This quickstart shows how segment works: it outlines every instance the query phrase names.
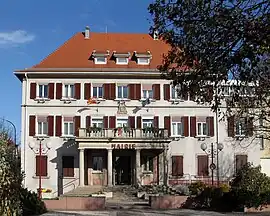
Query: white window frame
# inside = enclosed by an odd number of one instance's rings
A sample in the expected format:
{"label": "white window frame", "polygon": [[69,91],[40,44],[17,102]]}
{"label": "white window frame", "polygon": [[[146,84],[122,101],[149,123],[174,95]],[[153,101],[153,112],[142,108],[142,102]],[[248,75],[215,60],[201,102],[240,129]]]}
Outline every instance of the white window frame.
{"label": "white window frame", "polygon": [[[142,89],[142,99],[148,99],[146,98],[153,99],[153,89],[149,90],[146,90]],[[152,96],[150,98],[149,94],[150,96],[149,92],[152,92]],[[146,91],[146,97],[144,97],[144,91]]]}
{"label": "white window frame", "polygon": [[[38,91],[37,98],[39,98],[48,99],[49,95],[48,96],[49,92],[49,87],[48,83],[41,83],[37,85],[37,93]],[[44,87],[47,86],[47,97],[44,96],[45,94],[44,95],[45,91]],[[41,91],[42,91],[42,95],[40,95],[40,90],[39,92],[41,86],[42,90]]]}
{"label": "white window frame", "polygon": [[[117,118],[116,125],[117,129],[118,127],[122,128],[125,127],[124,125],[126,124],[126,128],[127,126],[128,128],[128,118]],[[120,126],[117,125],[120,124]]]}
{"label": "white window frame", "polygon": [[[75,84],[65,83],[64,82],[62,90],[63,94],[64,95],[61,97],[66,98],[74,99],[75,97]],[[73,95],[71,95],[71,86],[73,86]],[[68,92],[66,96],[66,93],[66,86],[68,86]]]}
{"label": "white window frame", "polygon": [[[174,137],[179,137],[183,136],[183,125],[181,121],[172,121],[171,124],[171,136]],[[181,128],[180,129],[180,134],[178,134],[179,130],[178,132],[178,127],[179,123]],[[176,125],[176,131],[174,131],[174,127],[172,126]],[[177,133],[174,133],[175,132]]]}
{"label": "white window frame", "polygon": [[[177,88],[178,88],[180,87],[175,87],[171,85],[170,86],[170,99],[173,100],[184,101],[184,98],[179,95],[178,94]],[[187,92],[188,96],[188,99],[186,100],[189,100],[189,95]],[[173,92],[174,90],[174,94],[173,96]]]}
{"label": "white window frame", "polygon": [[[94,60],[95,64],[97,64],[102,65],[107,64],[107,57],[103,56],[105,57],[101,56],[97,56],[99,57],[95,57]],[[105,61],[98,61],[102,59]]]}
{"label": "white window frame", "polygon": [[[128,91],[128,85],[117,85],[116,91],[117,99],[128,99],[128,93],[129,89]],[[121,97],[119,97],[118,90],[119,87],[123,88],[122,89],[122,93]],[[127,91],[127,97],[123,97],[124,95],[124,87],[126,87]]]}
{"label": "white window frame", "polygon": [[[91,94],[93,95],[91,95],[93,98],[102,99],[103,97],[104,92],[103,91],[104,90],[103,87],[104,86],[92,86],[92,89]],[[94,88],[97,88],[97,97],[94,96]],[[102,89],[102,94],[100,97],[99,92],[99,88],[101,88]]]}
{"label": "white window frame", "polygon": [[[129,61],[129,58],[125,57],[117,57],[116,60],[116,64],[121,65],[128,65]],[[118,61],[121,60],[125,60],[125,62],[123,61]]]}
{"label": "white window frame", "polygon": [[[197,128],[196,132],[197,130],[197,136],[207,136],[207,132],[208,128],[207,127],[207,123],[205,122],[197,122],[196,128],[197,126],[196,130]],[[203,127],[204,129],[204,124],[206,129],[205,131],[205,135],[204,133],[203,130],[204,132]],[[199,134],[199,129],[200,127],[201,134]]]}
{"label": "white window frame", "polygon": [[[141,57],[137,58],[137,64],[140,65],[149,65],[150,63],[150,58],[144,57]],[[142,61],[142,59],[146,59],[148,61],[146,62]]]}
{"label": "white window frame", "polygon": [[[91,125],[93,128],[95,123],[96,124],[98,125],[95,127],[100,128],[104,128],[104,125],[103,118],[92,117],[91,121]],[[102,127],[99,126],[99,124],[102,124]]]}
{"label": "white window frame", "polygon": [[[38,121],[37,119],[36,126],[37,130],[35,131],[37,131],[37,135],[40,136],[48,136],[48,121]],[[39,130],[39,129],[39,125],[41,125],[41,134]]]}
{"label": "white window frame", "polygon": [[[74,127],[75,129],[74,121],[63,121],[63,125],[62,129],[63,127],[62,132],[63,136],[74,136]],[[65,133],[65,124],[68,124],[68,133]],[[72,131],[73,130],[71,134],[70,127],[71,129],[70,124],[72,124],[72,129],[73,127]]]}
{"label": "white window frame", "polygon": [[235,136],[245,136],[246,134],[245,121],[244,117],[243,119],[240,119],[236,121],[235,126]]}
{"label": "white window frame", "polygon": [[151,127],[150,125],[150,120],[152,122],[152,127],[155,127],[154,126],[154,118],[142,118],[142,128],[146,128],[144,126],[144,121],[147,120],[149,121],[148,123],[147,121],[147,128],[150,127]]}

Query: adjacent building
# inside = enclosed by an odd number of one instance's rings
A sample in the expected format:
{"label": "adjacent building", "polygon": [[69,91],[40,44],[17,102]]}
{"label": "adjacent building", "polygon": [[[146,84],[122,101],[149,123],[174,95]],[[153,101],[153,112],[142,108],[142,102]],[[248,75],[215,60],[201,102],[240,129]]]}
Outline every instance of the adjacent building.
{"label": "adjacent building", "polygon": [[[209,107],[195,103],[192,95],[179,95],[168,80],[163,80],[157,68],[162,63],[163,55],[171,48],[156,35],[143,34],[109,33],[95,33],[86,28],[84,32],[77,33],[38,64],[30,68],[15,71],[15,75],[22,81],[22,121],[21,148],[22,168],[26,175],[24,182],[24,186],[37,191],[40,174],[42,178],[42,187],[51,189],[55,196],[65,193],[79,186],[90,186],[98,185],[109,186],[127,184],[179,184],[199,180],[210,182],[211,176],[211,168],[214,168],[214,180],[225,181],[231,178],[237,169],[247,162],[252,162],[257,166],[260,162],[260,146],[257,139],[253,138],[252,122],[247,118],[239,119],[232,117],[217,122],[216,116]],[[211,167],[212,160],[207,153],[211,147],[213,142],[214,152],[219,151],[218,162],[216,154]]]}

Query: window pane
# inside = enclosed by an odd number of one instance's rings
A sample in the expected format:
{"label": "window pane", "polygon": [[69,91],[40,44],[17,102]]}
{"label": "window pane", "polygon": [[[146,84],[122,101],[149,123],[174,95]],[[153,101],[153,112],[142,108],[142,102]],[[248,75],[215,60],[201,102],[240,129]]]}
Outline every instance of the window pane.
{"label": "window pane", "polygon": [[127,58],[118,58],[118,62],[121,63],[127,63]]}
{"label": "window pane", "polygon": [[41,85],[39,85],[39,97],[42,97],[43,96],[42,92],[43,86]]}
{"label": "window pane", "polygon": [[67,135],[68,135],[68,123],[66,123],[68,122],[64,123],[64,134]]}
{"label": "window pane", "polygon": [[97,97],[96,98],[98,97],[97,92],[97,87],[93,87],[93,97]]}
{"label": "window pane", "polygon": [[42,122],[38,122],[38,134],[42,134]]}
{"label": "window pane", "polygon": [[47,122],[43,122],[43,134],[46,135],[48,134],[48,123]]}
{"label": "window pane", "polygon": [[151,157],[150,156],[148,160],[149,166],[149,171],[152,171],[153,173],[153,158]]}
{"label": "window pane", "polygon": [[143,98],[147,98],[147,90],[143,90]]}
{"label": "window pane", "polygon": [[198,128],[198,135],[202,135],[201,127],[201,123],[199,123],[197,124]]}
{"label": "window pane", "polygon": [[123,98],[128,98],[128,90],[127,86],[123,86]]}
{"label": "window pane", "polygon": [[68,85],[65,85],[65,89],[64,94],[65,97],[68,97]]}
{"label": "window pane", "polygon": [[96,62],[101,63],[105,63],[106,62],[105,57],[97,57],[96,60]]}
{"label": "window pane", "polygon": [[203,123],[203,135],[207,135],[207,124],[205,123]]}
{"label": "window pane", "polygon": [[172,135],[176,135],[176,123],[172,123]]}
{"label": "window pane", "polygon": [[171,98],[173,99],[177,98],[175,96],[175,88],[173,86],[171,89]]}
{"label": "window pane", "polygon": [[152,99],[153,97],[153,91],[152,90],[148,90],[148,97]]}
{"label": "window pane", "polygon": [[98,97],[101,98],[103,97],[103,87],[98,87]]}
{"label": "window pane", "polygon": [[44,85],[44,93],[43,97],[48,98],[48,85]]}
{"label": "window pane", "polygon": [[69,125],[69,135],[73,135],[74,133],[74,126],[72,122],[70,122]]}
{"label": "window pane", "polygon": [[178,123],[177,126],[177,135],[182,135],[182,130],[181,123]]}
{"label": "window pane", "polygon": [[122,98],[122,86],[118,86],[118,98]]}
{"label": "window pane", "polygon": [[93,170],[98,170],[102,171],[103,165],[103,158],[99,156],[94,156],[93,159]]}
{"label": "window pane", "polygon": [[73,98],[74,98],[74,85],[70,85],[70,97]]}

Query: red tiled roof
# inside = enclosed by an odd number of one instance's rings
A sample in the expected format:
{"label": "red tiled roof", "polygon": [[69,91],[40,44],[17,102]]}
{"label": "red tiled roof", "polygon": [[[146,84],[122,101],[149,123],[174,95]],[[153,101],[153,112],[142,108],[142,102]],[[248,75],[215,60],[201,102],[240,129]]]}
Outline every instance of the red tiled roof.
{"label": "red tiled roof", "polygon": [[[127,68],[134,69],[138,68],[143,69],[155,69],[162,64],[163,54],[165,54],[170,50],[170,46],[161,40],[155,40],[148,34],[108,33],[98,33],[90,32],[90,39],[84,39],[84,33],[78,33],[76,34],[38,64],[32,67],[41,69],[44,68]],[[114,60],[110,60],[114,51],[120,53],[129,52],[132,56],[135,50],[139,53],[145,53],[150,50],[152,57],[149,65],[139,65],[134,61],[130,61],[128,65],[117,65]],[[92,59],[91,60],[91,55],[94,50],[101,50],[105,51],[109,50],[110,54],[108,57],[108,62],[104,65],[96,65]]]}

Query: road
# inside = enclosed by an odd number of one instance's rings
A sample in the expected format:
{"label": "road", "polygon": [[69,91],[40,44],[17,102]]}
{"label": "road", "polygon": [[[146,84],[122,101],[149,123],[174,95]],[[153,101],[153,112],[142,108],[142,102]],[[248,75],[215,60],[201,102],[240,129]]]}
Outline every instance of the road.
{"label": "road", "polygon": [[219,216],[233,216],[248,215],[265,216],[270,215],[270,213],[252,213],[248,214],[240,213],[226,213],[226,214],[214,212],[201,211],[185,210],[168,210],[164,211],[158,210],[160,211],[148,209],[130,209],[128,210],[119,210],[103,211],[99,211],[77,212],[55,212],[43,214],[43,216],[86,216],[84,215],[93,216],[167,216]]}

